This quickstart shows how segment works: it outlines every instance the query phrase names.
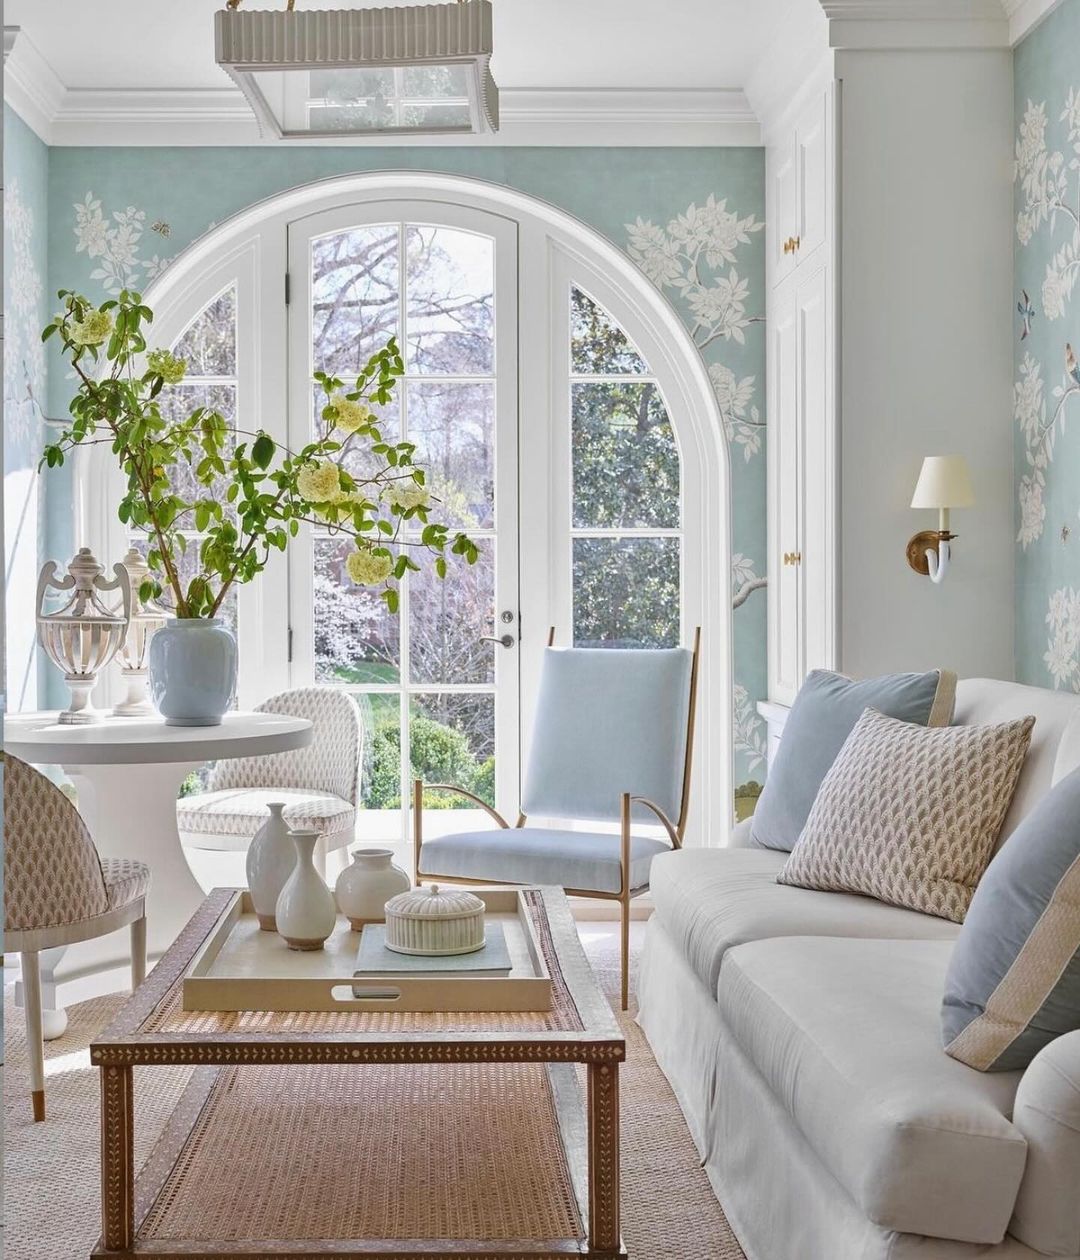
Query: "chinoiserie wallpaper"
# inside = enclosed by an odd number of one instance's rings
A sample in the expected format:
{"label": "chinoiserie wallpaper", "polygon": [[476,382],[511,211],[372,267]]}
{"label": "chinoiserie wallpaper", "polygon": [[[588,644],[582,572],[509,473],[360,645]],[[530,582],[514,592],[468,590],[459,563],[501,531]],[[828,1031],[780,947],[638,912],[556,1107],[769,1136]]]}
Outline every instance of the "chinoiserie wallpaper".
{"label": "chinoiserie wallpaper", "polygon": [[48,315],[46,279],[48,149],[13,112],[5,109],[4,126],[4,502],[6,598],[21,601],[6,618],[6,692],[9,709],[34,709],[45,697],[38,694],[39,675],[32,604],[43,542],[44,503],[36,466],[43,440],[43,417],[46,404],[46,364],[39,332]]}
{"label": "chinoiserie wallpaper", "polygon": [[[246,148],[54,148],[49,153],[49,290],[74,286],[98,297],[127,285],[142,288],[184,248],[216,222],[277,191],[331,175],[384,168],[441,170],[504,184],[564,208],[597,229],[628,253],[680,312],[708,367],[723,413],[731,457],[731,498],[734,538],[731,582],[735,643],[735,784],[764,778],[765,736],[754,704],[766,694],[765,514],[764,151],[760,148],[373,148]],[[70,386],[59,371],[49,372],[50,414],[63,416]]]}
{"label": "chinoiserie wallpaper", "polygon": [[1080,229],[1080,0],[1066,0],[1016,47],[1014,61],[1016,127],[1014,268],[1016,311],[1014,414],[1016,429],[1015,469],[1017,505],[1016,675],[1021,682],[1080,691]]}

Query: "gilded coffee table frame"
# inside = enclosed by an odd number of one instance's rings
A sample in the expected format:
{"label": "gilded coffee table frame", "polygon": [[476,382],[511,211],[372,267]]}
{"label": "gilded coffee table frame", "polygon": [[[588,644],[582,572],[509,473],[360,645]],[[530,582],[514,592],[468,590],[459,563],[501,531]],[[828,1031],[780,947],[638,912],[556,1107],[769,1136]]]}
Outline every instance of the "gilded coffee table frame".
{"label": "gilded coffee table frame", "polygon": [[[362,1013],[346,1017],[347,1031],[165,1031],[147,1028],[157,1010],[173,996],[188,965],[218,920],[234,889],[214,889],[146,980],[90,1048],[91,1063],[100,1069],[102,1234],[92,1257],[199,1257],[210,1260],[263,1256],[277,1260],[372,1258],[407,1260],[438,1254],[469,1260],[498,1256],[501,1260],[625,1256],[620,1230],[619,1177],[619,1065],[625,1058],[625,1041],[581,947],[565,895],[558,888],[538,888],[528,894],[546,931],[541,934],[550,969],[562,977],[580,1028],[507,1030],[508,1017],[498,1013],[476,1017],[491,1024],[482,1031],[366,1031],[371,1016]],[[178,1242],[139,1238],[138,1233],[192,1134],[222,1068],[239,1065],[362,1064],[547,1063],[566,1161],[585,1237],[547,1240],[391,1240],[217,1242],[205,1240]],[[134,1165],[134,1067],[188,1065],[197,1070],[137,1182]],[[574,1065],[586,1065],[587,1083],[584,1119]]]}

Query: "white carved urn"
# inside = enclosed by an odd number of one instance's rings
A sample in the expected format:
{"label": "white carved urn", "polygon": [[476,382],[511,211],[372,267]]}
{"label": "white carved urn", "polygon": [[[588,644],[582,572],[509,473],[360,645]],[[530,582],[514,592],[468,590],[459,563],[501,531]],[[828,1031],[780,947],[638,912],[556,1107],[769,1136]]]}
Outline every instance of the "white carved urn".
{"label": "white carved urn", "polygon": [[393,852],[388,849],[357,849],[352,856],[352,862],[339,874],[335,887],[335,896],[339,911],[348,918],[354,931],[360,931],[365,924],[383,922],[385,918],[385,907],[387,900],[410,888],[410,880],[407,874],[392,862]]}
{"label": "white carved urn", "polygon": [[296,864],[277,901],[275,916],[277,930],[292,950],[318,950],[333,932],[336,922],[336,909],[333,895],[315,868],[313,858],[315,846],[321,834],[313,830],[294,830],[289,833],[295,847]]}
{"label": "white carved urn", "polygon": [[270,815],[257,832],[248,849],[246,861],[247,882],[252,902],[261,930],[276,931],[276,910],[278,899],[297,863],[297,853],[288,824],[283,817],[284,802],[269,802]]}

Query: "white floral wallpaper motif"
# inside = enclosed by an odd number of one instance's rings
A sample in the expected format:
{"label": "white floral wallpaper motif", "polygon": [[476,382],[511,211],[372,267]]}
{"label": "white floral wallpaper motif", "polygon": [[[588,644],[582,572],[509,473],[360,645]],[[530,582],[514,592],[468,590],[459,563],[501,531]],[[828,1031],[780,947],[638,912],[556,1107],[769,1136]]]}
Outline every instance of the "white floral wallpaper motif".
{"label": "white floral wallpaper motif", "polygon": [[1017,47],[1015,58],[1017,133],[1015,151],[1016,219],[1015,274],[1016,302],[1016,371],[1013,406],[1017,435],[1017,677],[1022,681],[1080,691],[1080,286],[1080,90],[1074,49],[1080,46],[1080,0],[1068,0]]}
{"label": "white floral wallpaper motif", "polygon": [[[106,293],[116,295],[126,288],[141,289],[165,270],[171,260],[156,252],[148,258],[141,258],[147,215],[144,210],[131,206],[109,213],[103,212],[101,200],[88,190],[83,200],[74,205],[74,231],[76,253],[84,253],[96,263],[88,278],[97,282]],[[157,220],[152,228],[162,235],[168,237],[168,225]]]}

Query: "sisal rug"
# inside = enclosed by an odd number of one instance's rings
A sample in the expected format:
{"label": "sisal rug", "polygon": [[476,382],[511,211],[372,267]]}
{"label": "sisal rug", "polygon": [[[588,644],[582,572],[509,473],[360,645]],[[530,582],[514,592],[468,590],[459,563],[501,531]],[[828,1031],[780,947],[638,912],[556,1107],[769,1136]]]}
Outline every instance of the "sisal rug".
{"label": "sisal rug", "polygon": [[[30,1119],[22,1015],[12,1006],[10,989],[5,994],[4,1260],[86,1260],[98,1234],[98,1112],[97,1073],[90,1068],[87,1047],[94,1033],[106,1025],[124,998],[117,996],[93,1000],[69,1009],[69,1029],[63,1038],[46,1044],[47,1122],[35,1126]],[[622,1069],[622,1192],[624,1240],[632,1260],[745,1260],[705,1176],[675,1099],[631,1013],[619,1019],[627,1042],[628,1058]],[[187,1068],[136,1070],[136,1166],[140,1165],[188,1081]],[[618,993],[618,943],[613,924],[580,924],[587,953],[609,997]]]}

